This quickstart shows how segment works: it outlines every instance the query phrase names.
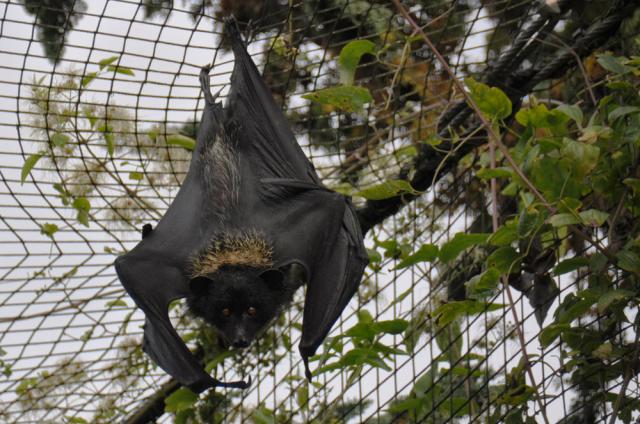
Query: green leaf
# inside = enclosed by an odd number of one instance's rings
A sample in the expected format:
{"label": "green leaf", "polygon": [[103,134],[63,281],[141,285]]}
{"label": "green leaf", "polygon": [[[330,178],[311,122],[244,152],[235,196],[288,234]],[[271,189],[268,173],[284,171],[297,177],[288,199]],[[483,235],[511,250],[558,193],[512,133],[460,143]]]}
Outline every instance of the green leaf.
{"label": "green leaf", "polygon": [[640,107],[634,106],[620,106],[622,107],[618,107],[611,112],[608,117],[609,121],[612,122],[621,117],[628,116],[626,115],[638,113],[640,112]]}
{"label": "green leaf", "polygon": [[65,134],[59,133],[55,133],[51,138],[50,140],[53,145],[57,147],[64,147],[70,139],[70,137]]}
{"label": "green leaf", "polygon": [[395,269],[401,269],[409,267],[416,264],[420,262],[433,262],[437,258],[438,252],[438,247],[432,244],[423,244],[418,251],[409,256],[403,260],[397,265]]}
{"label": "green leaf", "polygon": [[97,72],[89,72],[91,73],[87,73],[82,79],[81,83],[81,87],[85,87],[93,81],[97,76]]}
{"label": "green leaf", "polygon": [[600,149],[596,146],[588,144],[583,142],[579,142],[565,138],[561,149],[561,153],[565,160],[569,160],[575,177],[581,179],[594,169],[598,164]]}
{"label": "green leaf", "polygon": [[357,313],[358,321],[360,322],[369,323],[373,322],[373,317],[370,312],[366,309],[359,309]]}
{"label": "green leaf", "polygon": [[373,322],[374,321],[365,321],[357,323],[345,332],[345,335],[349,337],[371,340],[377,335],[382,334],[400,334],[405,331],[408,326],[408,321],[401,319],[396,319],[396,320]]}
{"label": "green leaf", "polygon": [[59,230],[58,226],[55,224],[49,223],[45,223],[40,226],[40,233],[52,239],[53,239],[53,235]]}
{"label": "green leaf", "polygon": [[557,107],[556,110],[560,111],[576,122],[579,128],[581,128],[584,117],[582,111],[579,107],[575,105],[570,105],[564,104]]}
{"label": "green leaf", "polygon": [[600,211],[595,209],[590,209],[579,213],[579,215],[585,225],[595,227],[599,227],[603,225],[606,221],[609,215],[607,212]]}
{"label": "green leaf", "polygon": [[16,391],[17,394],[20,395],[27,393],[30,389],[37,385],[38,381],[35,377],[30,377],[32,378],[26,378],[22,379],[19,385],[17,386]]}
{"label": "green leaf", "polygon": [[633,297],[634,292],[628,290],[618,289],[608,291],[601,295],[598,300],[597,307],[599,313],[604,313],[611,304],[618,301],[627,300]]}
{"label": "green leaf", "polygon": [[316,102],[333,106],[338,109],[350,112],[363,109],[364,104],[370,103],[373,99],[368,89],[362,87],[346,85],[341,86],[331,87],[319,90],[303,95],[303,98]]}
{"label": "green leaf", "polygon": [[634,252],[630,250],[622,250],[616,254],[618,261],[617,265],[622,269],[633,273],[640,274],[640,257]]}
{"label": "green leaf", "polygon": [[506,167],[502,167],[493,169],[487,168],[483,168],[477,171],[476,176],[481,179],[504,178],[510,178],[513,174],[510,168]]}
{"label": "green leaf", "polygon": [[77,220],[82,224],[86,226],[89,225],[88,221],[90,208],[91,208],[90,202],[85,197],[79,197],[74,200],[72,206],[77,212]]}
{"label": "green leaf", "polygon": [[609,265],[609,260],[604,254],[600,253],[595,253],[590,256],[589,262],[589,266],[592,272],[597,273],[603,272]]}
{"label": "green leaf", "polygon": [[598,63],[604,68],[609,71],[616,74],[624,74],[632,70],[623,64],[620,59],[609,54],[600,54],[597,59]]}
{"label": "green leaf", "polygon": [[550,111],[544,104],[539,104],[526,109],[522,109],[516,113],[516,120],[524,126],[529,126],[535,128],[548,128],[559,132],[563,130],[568,120],[567,116],[559,110],[555,109]]}
{"label": "green leaf", "polygon": [[174,412],[174,413],[186,410],[192,408],[198,399],[198,395],[189,389],[190,388],[182,387],[177,390],[165,398],[164,402],[165,404],[165,412]]}
{"label": "green leaf", "polygon": [[562,332],[568,330],[571,326],[568,324],[550,324],[541,331],[539,335],[540,344],[544,348],[548,347],[556,338],[560,336]]}
{"label": "green leaf", "polygon": [[613,131],[610,127],[598,125],[592,125],[583,129],[581,136],[579,137],[579,141],[589,144],[593,144],[599,139],[609,139],[612,135]]}
{"label": "green leaf", "polygon": [[266,408],[262,407],[262,408],[254,410],[252,417],[254,424],[276,424],[276,420],[274,415],[271,411]]}
{"label": "green leaf", "polygon": [[403,333],[409,325],[408,321],[401,319],[396,319],[394,320],[380,321],[374,323],[374,327],[378,333],[390,334],[394,335]]}
{"label": "green leaf", "polygon": [[436,135],[430,135],[427,139],[422,142],[433,147],[436,147],[443,143],[441,138],[440,138]]}
{"label": "green leaf", "polygon": [[89,424],[89,422],[83,418],[81,417],[65,417],[67,421],[67,424]]}
{"label": "green leaf", "polygon": [[407,352],[397,348],[387,346],[382,344],[378,342],[377,342],[372,345],[372,349],[384,355],[407,355]]}
{"label": "green leaf", "polygon": [[308,403],[309,392],[307,383],[303,382],[298,388],[296,391],[296,400],[299,407],[306,407]]}
{"label": "green leaf", "polygon": [[562,261],[555,267],[553,271],[553,275],[557,276],[571,272],[582,267],[589,266],[590,259],[586,257],[576,257],[568,259]]}
{"label": "green leaf", "polygon": [[580,220],[572,214],[566,213],[561,213],[553,216],[549,218],[549,223],[554,227],[562,227],[575,224],[579,224]]}
{"label": "green leaf", "polygon": [[115,299],[117,300],[110,301],[105,304],[105,307],[109,309],[119,307],[123,307],[127,308],[128,306],[126,302],[122,299]]}
{"label": "green leaf", "polygon": [[94,127],[98,119],[97,117],[93,115],[91,110],[89,108],[85,108],[84,110],[84,114],[88,121],[89,121],[91,128],[95,128]]}
{"label": "green leaf", "polygon": [[571,295],[565,297],[563,303],[556,312],[558,323],[569,323],[588,312],[598,299],[594,294],[586,291],[579,293],[583,298],[570,297]]}
{"label": "green leaf", "polygon": [[344,334],[348,337],[369,340],[371,340],[375,337],[376,333],[372,323],[361,322],[356,324],[352,327],[347,330]]}
{"label": "green leaf", "polygon": [[471,97],[477,105],[481,112],[493,119],[504,119],[511,115],[512,109],[512,105],[510,100],[506,94],[496,87],[490,87],[485,84],[475,81],[473,78],[469,77],[464,80],[469,89],[469,93]]}
{"label": "green leaf", "polygon": [[592,351],[593,356],[602,360],[606,360],[610,358],[612,353],[613,353],[613,347],[611,343],[609,342],[605,342]]}
{"label": "green leaf", "polygon": [[111,65],[107,67],[108,71],[122,74],[130,76],[135,76],[135,75],[134,71],[128,68],[121,66],[113,66]]}
{"label": "green leaf", "polygon": [[139,181],[141,181],[144,177],[143,173],[135,171],[131,172],[130,171],[128,178],[132,180]]}
{"label": "green leaf", "polygon": [[414,157],[418,154],[418,150],[416,146],[414,145],[407,145],[395,150],[394,154],[399,158],[404,158],[402,157],[410,158]]}
{"label": "green leaf", "polygon": [[455,236],[441,247],[439,255],[440,259],[444,262],[448,262],[453,260],[462,252],[468,248],[484,243],[490,236],[490,233],[477,233],[473,234],[461,233],[457,233]]}
{"label": "green leaf", "polygon": [[209,373],[210,373],[217,368],[216,367],[224,362],[224,360],[234,355],[234,352],[230,350],[226,350],[216,354],[212,360],[207,363],[205,367],[205,371]]}
{"label": "green leaf", "polygon": [[451,396],[438,407],[439,412],[446,418],[456,417],[460,417],[468,415],[469,413],[470,400],[467,397]]}
{"label": "green leaf", "polygon": [[379,263],[382,261],[382,256],[377,250],[368,248],[366,249],[370,264],[374,264]]}
{"label": "green leaf", "polygon": [[409,182],[404,180],[389,180],[360,191],[354,194],[354,196],[362,197],[368,200],[382,200],[406,194],[419,195],[422,193],[413,188]]}
{"label": "green leaf", "polygon": [[107,149],[109,156],[113,156],[115,148],[115,139],[112,131],[112,127],[109,124],[105,123],[97,128],[102,134],[105,140],[107,145]]}
{"label": "green leaf", "polygon": [[498,269],[491,267],[481,274],[473,277],[466,283],[468,296],[475,299],[480,299],[489,297],[493,295],[499,284],[500,272]]}
{"label": "green leaf", "polygon": [[509,245],[515,241],[519,239],[516,222],[511,221],[501,227],[488,238],[488,243],[494,246],[502,246]]}
{"label": "green leaf", "polygon": [[500,274],[511,273],[516,272],[520,267],[521,258],[518,252],[512,246],[503,246],[492,252],[487,259],[487,265],[498,270]]}
{"label": "green leaf", "polygon": [[196,144],[196,140],[186,136],[179,134],[168,134],[166,141],[168,145],[178,146],[190,151],[194,151]]}
{"label": "green leaf", "polygon": [[632,189],[635,195],[636,195],[640,194],[640,179],[636,178],[627,178],[623,180],[624,184]]}
{"label": "green leaf", "polygon": [[36,164],[43,155],[41,154],[32,154],[26,159],[21,171],[21,183],[24,183],[27,177],[35,166]]}
{"label": "green leaf", "polygon": [[466,315],[470,315],[502,309],[505,305],[472,300],[464,300],[462,301],[452,301],[443,304],[435,310],[433,314],[436,318],[438,326],[443,327],[454,321],[461,316]]}
{"label": "green leaf", "polygon": [[389,409],[389,412],[395,414],[401,413],[407,411],[412,411],[420,409],[425,403],[424,399],[420,398],[408,398],[397,403],[392,404]]}
{"label": "green leaf", "polygon": [[345,45],[341,51],[338,60],[338,65],[340,76],[340,82],[345,85],[353,85],[355,72],[361,58],[365,54],[370,54],[375,55],[376,45],[372,42],[368,40],[354,40]]}
{"label": "green leaf", "polygon": [[523,238],[529,237],[534,234],[543,223],[544,217],[542,213],[538,212],[534,209],[528,210],[527,208],[523,208],[519,216],[517,226],[517,231],[519,236]]}
{"label": "green leaf", "polygon": [[119,56],[113,56],[100,60],[99,63],[100,70],[104,69],[104,68],[117,60],[118,60]]}

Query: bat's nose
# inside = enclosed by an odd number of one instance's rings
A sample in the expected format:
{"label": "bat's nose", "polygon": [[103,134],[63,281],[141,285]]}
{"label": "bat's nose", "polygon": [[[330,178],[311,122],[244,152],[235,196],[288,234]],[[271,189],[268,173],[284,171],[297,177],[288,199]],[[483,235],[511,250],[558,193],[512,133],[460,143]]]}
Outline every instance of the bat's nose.
{"label": "bat's nose", "polygon": [[234,340],[233,345],[235,348],[245,348],[249,346],[249,341],[243,338],[236,338],[238,339]]}

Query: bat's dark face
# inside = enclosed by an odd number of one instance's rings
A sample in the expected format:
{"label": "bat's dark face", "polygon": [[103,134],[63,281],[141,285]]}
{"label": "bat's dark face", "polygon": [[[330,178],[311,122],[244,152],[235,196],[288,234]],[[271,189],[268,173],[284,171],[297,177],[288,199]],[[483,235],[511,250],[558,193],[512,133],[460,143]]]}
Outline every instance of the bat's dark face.
{"label": "bat's dark face", "polygon": [[187,299],[187,303],[192,312],[214,326],[220,333],[228,344],[237,348],[247,348],[256,336],[276,315],[284,303],[288,300],[285,291],[282,272],[274,269],[261,269],[245,266],[224,266],[214,273],[194,278],[190,282],[191,295]]}

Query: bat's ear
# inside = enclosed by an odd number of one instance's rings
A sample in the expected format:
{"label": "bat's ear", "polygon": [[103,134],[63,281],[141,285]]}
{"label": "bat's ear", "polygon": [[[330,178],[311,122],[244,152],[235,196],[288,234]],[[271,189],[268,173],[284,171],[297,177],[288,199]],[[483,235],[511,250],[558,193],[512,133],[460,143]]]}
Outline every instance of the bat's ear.
{"label": "bat's ear", "polygon": [[276,269],[268,269],[260,274],[260,278],[269,285],[272,289],[282,289],[284,286],[283,282],[284,280],[284,274],[280,270]]}
{"label": "bat's ear", "polygon": [[203,276],[199,276],[194,278],[189,281],[189,287],[192,293],[196,295],[201,295],[205,294],[208,290],[209,286],[212,282],[210,279]]}

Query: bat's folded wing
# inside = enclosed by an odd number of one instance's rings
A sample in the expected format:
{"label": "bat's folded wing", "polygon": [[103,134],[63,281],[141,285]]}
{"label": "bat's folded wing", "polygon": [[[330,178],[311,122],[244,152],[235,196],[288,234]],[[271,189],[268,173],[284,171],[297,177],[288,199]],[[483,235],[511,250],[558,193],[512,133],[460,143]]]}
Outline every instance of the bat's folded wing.
{"label": "bat's folded wing", "polygon": [[247,387],[243,382],[233,383],[221,383],[206,373],[199,362],[186,346],[173,327],[168,316],[168,304],[173,300],[185,296],[184,285],[179,283],[184,279],[176,267],[145,259],[139,259],[128,254],[116,259],[116,271],[123,285],[139,307],[145,312],[146,317],[144,333],[144,350],[161,368],[181,383],[196,392],[200,392],[209,387],[216,386]]}
{"label": "bat's folded wing", "polygon": [[281,109],[274,100],[272,94],[246,50],[234,21],[228,21],[224,29],[229,37],[235,57],[235,64],[231,79],[231,88],[226,108],[230,118],[238,121],[244,134],[240,138],[240,149],[245,151],[260,177],[269,177],[294,178],[311,182],[320,183],[312,165],[300,148]]}
{"label": "bat's folded wing", "polygon": [[308,365],[308,358],[314,354],[344,310],[350,300],[356,292],[368,261],[359,224],[350,200],[335,193],[331,193],[331,202],[347,203],[340,209],[344,212],[337,217],[336,222],[321,222],[316,224],[321,230],[316,240],[309,240],[310,243],[322,243],[316,249],[317,255],[310,260],[312,272],[307,285],[303,322],[302,336],[299,348],[305,364],[307,378],[312,378]]}

